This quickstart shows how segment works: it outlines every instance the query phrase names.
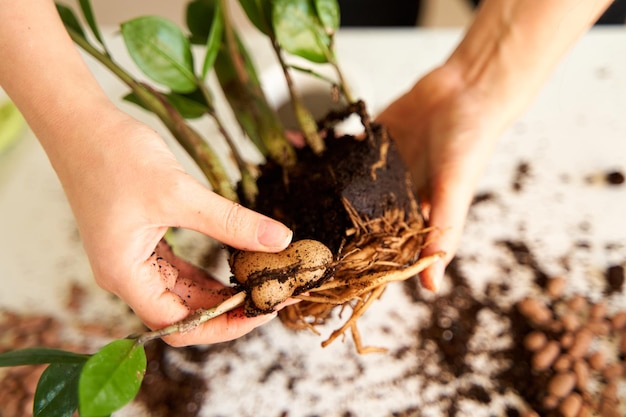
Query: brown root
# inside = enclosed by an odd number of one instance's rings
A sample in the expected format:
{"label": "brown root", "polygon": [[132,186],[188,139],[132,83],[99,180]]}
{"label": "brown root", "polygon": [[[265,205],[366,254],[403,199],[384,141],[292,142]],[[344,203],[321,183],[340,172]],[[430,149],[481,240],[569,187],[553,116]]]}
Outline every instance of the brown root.
{"label": "brown root", "polygon": [[[270,162],[262,167],[262,173],[258,180],[259,192],[255,209],[284,223],[294,231],[294,240],[311,239],[321,242],[329,248],[333,255],[333,261],[325,277],[295,296],[303,301],[283,309],[279,315],[285,325],[294,329],[309,329],[317,332],[316,327],[326,322],[337,308],[341,313],[350,311],[349,318],[322,344],[326,347],[349,329],[359,352],[379,351],[378,349],[363,347],[356,322],[381,295],[390,282],[409,279],[440,259],[442,253],[420,259],[420,253],[425,245],[426,234],[431,231],[424,220],[414,193],[411,180],[394,143],[383,126],[371,121],[363,103],[350,104],[344,111],[332,113],[320,123],[327,145],[325,153],[320,156],[304,148],[298,151],[298,164],[287,170]],[[354,113],[359,114],[364,127],[364,136],[337,136],[333,129],[335,123]]]}
{"label": "brown root", "polygon": [[293,329],[310,329],[325,322],[337,306],[346,306],[352,309],[351,315],[341,328],[337,329],[322,344],[325,348],[350,328],[358,353],[379,352],[380,348],[363,348],[360,335],[356,327],[356,322],[383,292],[387,284],[394,281],[402,281],[413,277],[443,257],[443,253],[438,253],[425,258],[416,258],[422,248],[424,234],[428,232],[417,209],[412,213],[412,220],[408,222],[404,220],[407,216],[399,211],[387,212],[383,217],[372,220],[362,218],[355,213],[348,201],[343,201],[354,225],[346,233],[352,236],[350,242],[344,247],[332,278],[316,288],[310,289],[307,294],[299,295],[300,303],[287,307],[280,317],[284,324]]}

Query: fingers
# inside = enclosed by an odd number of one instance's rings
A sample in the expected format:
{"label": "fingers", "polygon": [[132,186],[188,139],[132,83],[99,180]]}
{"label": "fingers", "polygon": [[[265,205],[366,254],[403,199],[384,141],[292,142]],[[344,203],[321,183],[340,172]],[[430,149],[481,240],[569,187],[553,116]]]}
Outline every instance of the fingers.
{"label": "fingers", "polygon": [[[214,307],[234,294],[233,289],[222,285],[202,272],[192,273],[190,278],[179,273],[183,270],[189,271],[191,265],[179,259],[174,263],[178,265],[185,264],[184,268],[180,271],[162,257],[155,253],[139,267],[131,280],[127,280],[116,292],[134,311],[137,316],[151,329],[160,329],[184,319],[197,309]],[[242,336],[274,318],[277,314],[272,314],[251,318],[246,317],[242,309],[238,308],[226,314],[210,320],[191,331],[166,337],[165,341],[175,346],[216,343],[231,340]],[[172,256],[171,251],[166,257]]]}
{"label": "fingers", "polygon": [[181,182],[177,195],[180,204],[176,204],[170,210],[168,215],[170,224],[198,231],[214,238],[228,245],[244,250],[274,252],[284,249],[291,241],[292,233],[286,226],[268,217],[255,212],[216,194],[210,191],[194,180],[189,178]]}
{"label": "fingers", "polygon": [[420,256],[425,257],[442,251],[446,253],[442,259],[420,273],[420,281],[425,288],[435,292],[440,290],[446,267],[453,258],[459,246],[467,214],[474,192],[474,179],[470,176],[462,175],[464,171],[460,169],[450,169],[441,171],[445,173],[441,180],[435,181],[428,207],[428,221],[433,230],[426,235],[426,245]]}
{"label": "fingers", "polygon": [[165,342],[175,347],[212,343],[224,342],[236,339],[250,332],[256,328],[270,321],[276,317],[277,313],[273,313],[255,317],[246,317],[242,309],[240,308],[217,317],[187,333],[176,333],[163,338]]}

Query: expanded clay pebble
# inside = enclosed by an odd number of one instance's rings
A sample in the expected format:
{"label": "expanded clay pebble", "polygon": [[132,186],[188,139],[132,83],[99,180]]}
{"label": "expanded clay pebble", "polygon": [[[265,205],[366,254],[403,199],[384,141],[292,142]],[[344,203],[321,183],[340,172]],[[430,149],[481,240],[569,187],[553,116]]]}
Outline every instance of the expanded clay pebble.
{"label": "expanded clay pebble", "polygon": [[548,390],[549,394],[554,396],[558,398],[563,398],[569,394],[574,389],[576,382],[576,377],[574,372],[567,371],[569,372],[560,372],[555,374],[550,380],[548,384]]}
{"label": "expanded clay pebble", "polygon": [[564,329],[570,332],[573,332],[579,329],[580,325],[580,320],[576,314],[572,312],[568,312],[561,317],[561,320],[563,324]]}
{"label": "expanded clay pebble", "polygon": [[583,357],[587,352],[590,346],[593,337],[593,333],[587,328],[581,328],[575,335],[573,343],[568,352],[573,358],[578,359]]}
{"label": "expanded clay pebble", "polygon": [[579,390],[584,391],[588,388],[587,387],[590,375],[590,370],[588,364],[583,360],[577,360],[573,365],[573,370],[576,376],[576,385]]}
{"label": "expanded clay pebble", "polygon": [[578,416],[583,404],[583,400],[581,395],[577,393],[572,393],[560,403],[559,410],[564,417],[576,417]]}
{"label": "expanded clay pebble", "polygon": [[[526,297],[517,304],[518,310],[528,321],[531,328],[523,339],[523,345],[530,355],[532,374],[536,379],[538,386],[527,400],[534,409],[523,416],[534,414],[550,417],[622,416],[618,392],[618,385],[626,374],[626,311],[619,311],[611,315],[606,301],[591,302],[582,295],[564,296],[564,278],[547,279],[545,286],[548,301]],[[608,347],[611,343],[616,344],[616,351]]]}
{"label": "expanded clay pebble", "polygon": [[533,331],[527,335],[524,339],[524,345],[527,350],[534,352],[542,348],[547,344],[547,338],[544,332],[538,331]]}
{"label": "expanded clay pebble", "polygon": [[566,285],[566,279],[561,277],[556,277],[558,278],[553,278],[548,282],[546,290],[551,299],[555,300],[563,296]]}
{"label": "expanded clay pebble", "polygon": [[626,328],[626,311],[622,311],[624,312],[619,312],[614,315],[611,319],[611,324],[613,331],[618,331],[622,330]]}
{"label": "expanded clay pebble", "polygon": [[571,369],[572,365],[572,359],[569,355],[565,354],[561,354],[557,359],[553,365],[553,369],[558,372],[563,372]]}
{"label": "expanded clay pebble", "polygon": [[606,359],[605,354],[601,351],[597,351],[593,353],[588,357],[588,362],[592,369],[595,370],[601,370],[605,368],[606,363]]}
{"label": "expanded clay pebble", "polygon": [[532,322],[537,325],[547,324],[552,320],[553,316],[552,312],[546,305],[546,304],[536,299],[530,298],[525,298],[518,305],[520,312],[526,316]]}
{"label": "expanded clay pebble", "polygon": [[541,371],[550,368],[555,361],[558,356],[560,352],[560,344],[556,341],[550,341],[540,350],[535,353],[532,358],[532,367],[534,370]]}

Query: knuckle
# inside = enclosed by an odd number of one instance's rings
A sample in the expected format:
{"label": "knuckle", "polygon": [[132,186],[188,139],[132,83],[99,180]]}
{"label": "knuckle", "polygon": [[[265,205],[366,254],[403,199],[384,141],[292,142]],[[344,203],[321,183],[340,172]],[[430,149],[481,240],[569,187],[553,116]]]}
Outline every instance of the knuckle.
{"label": "knuckle", "polygon": [[244,230],[245,226],[245,209],[238,203],[232,203],[229,207],[224,216],[223,226],[226,236],[238,235]]}

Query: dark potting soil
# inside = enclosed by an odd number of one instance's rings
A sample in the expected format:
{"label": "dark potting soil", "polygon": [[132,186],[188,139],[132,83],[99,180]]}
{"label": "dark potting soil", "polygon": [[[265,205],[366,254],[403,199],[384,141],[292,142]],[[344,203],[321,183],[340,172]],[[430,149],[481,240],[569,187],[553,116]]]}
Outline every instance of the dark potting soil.
{"label": "dark potting soil", "polygon": [[298,165],[286,172],[278,165],[270,162],[262,167],[262,173],[258,181],[259,192],[254,209],[281,221],[294,231],[294,240],[313,239],[323,242],[336,254],[341,246],[347,229],[353,225],[342,201],[347,200],[362,218],[379,218],[385,211],[397,208],[409,212],[414,196],[410,195],[410,186],[407,172],[394,144],[385,134],[380,126],[372,123],[372,136],[367,139],[359,140],[352,136],[335,137],[333,130],[327,130],[326,149],[322,156],[315,155],[308,147],[298,150]]}

